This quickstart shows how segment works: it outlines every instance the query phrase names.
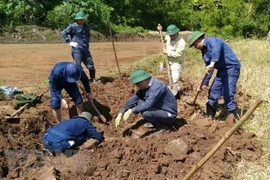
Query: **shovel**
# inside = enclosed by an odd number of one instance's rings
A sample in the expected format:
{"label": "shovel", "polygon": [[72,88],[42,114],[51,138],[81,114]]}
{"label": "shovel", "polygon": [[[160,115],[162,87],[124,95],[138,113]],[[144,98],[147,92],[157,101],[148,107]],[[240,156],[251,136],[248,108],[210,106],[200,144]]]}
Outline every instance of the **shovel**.
{"label": "shovel", "polygon": [[107,122],[106,118],[101,114],[94,104],[94,102],[92,100],[90,101],[93,107],[98,114],[99,118],[106,124]]}
{"label": "shovel", "polygon": [[[200,92],[198,90],[197,93],[193,101],[194,102],[187,102],[187,104],[192,106],[196,106],[198,104],[195,103],[197,99]],[[208,72],[207,74],[206,72],[203,78],[199,87],[201,89],[207,76],[208,76]]]}
{"label": "shovel", "polygon": [[[170,65],[168,61],[167,56],[165,56],[166,60],[165,58],[166,63],[166,67],[168,72],[168,76],[170,88],[172,88],[172,81],[171,72]],[[166,48],[163,38],[162,27],[159,31],[161,43],[162,43],[162,47],[163,49]],[[160,25],[162,24],[158,24],[158,27],[162,26]]]}
{"label": "shovel", "polygon": [[[17,115],[21,113],[30,103],[29,102],[25,104],[16,111],[10,115],[9,116],[5,116],[5,119],[10,120],[15,119],[19,119],[15,117]],[[32,103],[40,99],[49,89],[48,88],[44,91],[34,99],[31,103]]]}

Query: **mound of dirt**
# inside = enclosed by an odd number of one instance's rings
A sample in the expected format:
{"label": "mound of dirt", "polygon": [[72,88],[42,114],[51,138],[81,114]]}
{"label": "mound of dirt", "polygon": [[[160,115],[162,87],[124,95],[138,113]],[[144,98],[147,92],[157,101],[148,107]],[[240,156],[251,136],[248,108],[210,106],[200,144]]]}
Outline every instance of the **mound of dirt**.
{"label": "mound of dirt", "polygon": [[[85,110],[90,112],[95,116],[93,122],[99,132],[104,131],[105,141],[93,149],[86,149],[81,151],[69,158],[62,155],[54,157],[43,151],[43,147],[41,143],[41,139],[47,128],[55,124],[51,110],[49,106],[49,95],[47,92],[42,98],[42,102],[28,107],[20,116],[20,121],[9,121],[4,118],[8,113],[12,113],[12,109],[8,108],[13,104],[11,100],[0,101],[1,107],[8,107],[0,109],[0,117],[1,121],[0,130],[0,177],[3,179],[70,179],[181,179],[208,153],[229,129],[223,121],[216,121],[203,118],[201,108],[190,106],[184,102],[193,101],[194,95],[193,88],[189,80],[182,81],[182,93],[181,100],[178,101],[179,114],[177,122],[168,130],[160,134],[154,134],[143,127],[143,120],[140,115],[133,115],[128,123],[121,122],[120,127],[115,128],[114,123],[114,119],[125,102],[135,91],[129,84],[129,79],[125,77],[121,80],[102,77],[100,83],[91,85],[95,105],[100,112],[107,119],[108,124],[102,123],[94,109],[89,103],[85,102],[84,105]],[[193,179],[232,179],[233,166],[243,158],[252,161],[259,159],[262,154],[261,146],[257,141],[254,134],[249,133],[241,129],[236,132],[193,177]],[[64,118],[69,118],[77,114],[74,106],[69,110],[62,110]],[[134,131],[144,132],[144,135],[139,138]],[[40,94],[37,92],[31,92],[34,94]],[[160,76],[160,80],[165,80]],[[201,95],[206,96],[206,93]]]}

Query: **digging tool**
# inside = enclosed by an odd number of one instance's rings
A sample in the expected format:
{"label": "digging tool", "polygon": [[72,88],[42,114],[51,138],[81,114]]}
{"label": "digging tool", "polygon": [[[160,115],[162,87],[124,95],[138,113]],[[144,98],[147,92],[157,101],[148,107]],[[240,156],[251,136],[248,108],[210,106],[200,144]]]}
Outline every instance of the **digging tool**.
{"label": "digging tool", "polygon": [[204,165],[214,154],[231,136],[244,122],[255,110],[263,101],[264,100],[258,99],[241,118],[224,136],[222,138],[209,152],[209,153],[206,154],[204,158],[199,161],[191,170],[183,179],[184,180],[188,180]]}
{"label": "digging tool", "polygon": [[122,77],[119,65],[117,56],[115,48],[114,41],[112,35],[111,27],[109,22],[108,21],[109,32],[110,30],[110,35],[111,39],[114,52],[116,62],[117,66],[120,79],[122,79]]}
{"label": "digging tool", "polygon": [[29,102],[25,104],[16,111],[9,116],[6,116],[5,119],[11,120],[9,119],[14,119],[16,115],[20,114],[29,104],[34,102],[40,99],[49,89],[48,87],[45,91],[44,91],[39,95],[31,102]]}
{"label": "digging tool", "polygon": [[[194,102],[187,102],[188,105],[194,106],[197,104],[195,103],[197,99],[200,92],[198,90],[196,94],[196,95],[193,101]],[[206,72],[203,78],[199,87],[201,89],[203,85],[208,74]]]}
{"label": "digging tool", "polygon": [[92,100],[91,103],[93,107],[98,114],[99,118],[105,123],[107,123],[107,121],[105,117],[101,114],[94,104],[94,103]]}
{"label": "digging tool", "polygon": [[[168,73],[168,77],[170,86],[172,89],[172,83],[171,72],[169,63],[167,58],[167,56],[165,60],[166,62],[166,66]],[[159,30],[160,37],[162,45],[162,48],[165,49],[166,49],[166,48],[163,37],[162,28],[158,28]],[[158,24],[158,27],[161,27],[161,24]]]}

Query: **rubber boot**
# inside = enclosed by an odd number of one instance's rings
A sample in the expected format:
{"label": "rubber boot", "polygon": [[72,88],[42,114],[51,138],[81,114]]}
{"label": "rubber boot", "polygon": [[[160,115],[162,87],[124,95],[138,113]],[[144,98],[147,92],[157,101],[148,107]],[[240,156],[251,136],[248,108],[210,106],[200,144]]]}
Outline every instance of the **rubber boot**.
{"label": "rubber boot", "polygon": [[229,111],[229,114],[233,114],[236,118],[239,117],[239,113],[238,109],[236,109],[232,111]]}
{"label": "rubber boot", "polygon": [[206,105],[206,115],[209,117],[214,118],[216,113],[216,109],[218,109],[216,107],[211,105],[208,103]]}
{"label": "rubber boot", "polygon": [[89,69],[90,78],[90,82],[96,82],[95,75],[95,70],[96,69],[92,70]]}
{"label": "rubber boot", "polygon": [[225,120],[225,124],[229,127],[233,127],[234,123],[235,125],[236,119],[240,118],[239,114],[238,113],[238,109],[236,109],[232,111],[229,111],[229,113],[226,119]]}

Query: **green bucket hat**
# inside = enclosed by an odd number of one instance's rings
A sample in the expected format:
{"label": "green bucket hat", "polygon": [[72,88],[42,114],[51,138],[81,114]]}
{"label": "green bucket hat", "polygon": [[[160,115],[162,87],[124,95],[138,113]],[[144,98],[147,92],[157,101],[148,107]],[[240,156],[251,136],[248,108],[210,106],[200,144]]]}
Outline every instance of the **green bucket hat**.
{"label": "green bucket hat", "polygon": [[135,84],[142,81],[147,79],[151,77],[150,74],[149,74],[142,70],[137,70],[133,71],[131,75],[131,79],[130,84]]}
{"label": "green bucket hat", "polygon": [[172,24],[168,26],[167,29],[166,35],[169,35],[170,36],[175,34],[179,32],[180,30],[178,27]]}
{"label": "green bucket hat", "polygon": [[81,11],[80,11],[76,13],[74,20],[86,19],[86,15]]}
{"label": "green bucket hat", "polygon": [[195,31],[191,33],[188,38],[188,43],[190,48],[191,48],[196,40],[205,35],[205,33],[203,32]]}

